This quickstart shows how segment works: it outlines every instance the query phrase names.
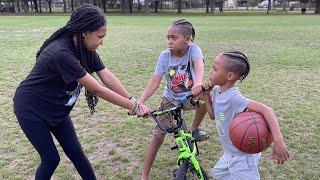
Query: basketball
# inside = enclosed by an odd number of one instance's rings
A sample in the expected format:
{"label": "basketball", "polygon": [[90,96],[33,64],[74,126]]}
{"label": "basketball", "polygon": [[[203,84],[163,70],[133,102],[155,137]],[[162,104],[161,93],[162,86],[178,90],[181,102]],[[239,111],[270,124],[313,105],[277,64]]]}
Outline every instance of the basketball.
{"label": "basketball", "polygon": [[232,142],[234,146],[236,146],[239,150],[243,152],[252,154],[261,152],[268,148],[273,141],[272,135],[268,125],[264,118],[262,114],[252,111],[247,111],[238,114],[233,120],[230,126],[229,131],[229,135]]}

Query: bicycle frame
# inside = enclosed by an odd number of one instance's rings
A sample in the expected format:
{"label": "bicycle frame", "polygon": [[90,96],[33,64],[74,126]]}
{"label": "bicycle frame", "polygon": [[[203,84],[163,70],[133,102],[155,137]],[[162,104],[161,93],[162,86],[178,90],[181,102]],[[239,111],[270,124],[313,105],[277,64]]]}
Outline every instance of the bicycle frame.
{"label": "bicycle frame", "polygon": [[[179,105],[160,111],[154,111],[148,114],[152,116],[156,123],[159,128],[165,132],[172,133],[174,134],[175,142],[175,146],[171,147],[171,150],[178,149],[179,151],[178,161],[177,162],[179,166],[184,161],[182,160],[187,160],[189,164],[193,167],[196,172],[195,173],[197,174],[198,178],[202,180],[205,179],[201,169],[200,164],[196,157],[199,153],[198,149],[197,144],[191,133],[185,131],[183,127],[182,129],[183,120],[182,116],[184,112],[183,111],[183,103],[182,101]],[[166,129],[162,127],[160,123],[157,118],[157,116],[162,115],[167,113],[171,113],[176,124],[172,127]],[[184,101],[189,98],[192,96],[189,96],[184,99]],[[191,145],[192,147],[189,146]]]}
{"label": "bicycle frame", "polygon": [[[199,178],[200,179],[204,179],[204,175],[203,175],[201,170],[199,161],[195,158],[198,154],[198,148],[196,143],[194,139],[190,133],[183,132],[185,131],[181,129],[177,131],[179,135],[175,137],[175,142],[178,146],[179,151],[178,164],[179,165],[181,164],[182,160],[186,159],[194,168]],[[192,150],[188,143],[188,139],[190,139],[193,145]]]}

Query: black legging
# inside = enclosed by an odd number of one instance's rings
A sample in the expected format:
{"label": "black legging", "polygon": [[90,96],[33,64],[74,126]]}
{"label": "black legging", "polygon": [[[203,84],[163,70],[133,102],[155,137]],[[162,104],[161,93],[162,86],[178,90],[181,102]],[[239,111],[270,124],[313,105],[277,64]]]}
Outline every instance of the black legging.
{"label": "black legging", "polygon": [[36,171],[35,178],[37,180],[49,180],[54,172],[59,163],[60,159],[59,155],[53,140],[51,133],[55,136],[65,153],[68,157],[73,163],[81,177],[85,180],[91,180],[96,178],[90,163],[84,153],[77,137],[74,127],[70,118],[67,118],[60,123],[56,126],[50,127],[42,120],[32,113],[24,111],[23,113],[15,112],[16,116],[21,127],[23,131],[39,154],[41,159],[41,162]]}

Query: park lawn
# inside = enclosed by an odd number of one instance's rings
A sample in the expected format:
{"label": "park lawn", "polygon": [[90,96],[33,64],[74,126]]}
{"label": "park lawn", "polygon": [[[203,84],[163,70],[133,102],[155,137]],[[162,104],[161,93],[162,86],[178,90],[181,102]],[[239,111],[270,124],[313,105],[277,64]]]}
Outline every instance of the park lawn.
{"label": "park lawn", "polygon": [[[205,80],[208,80],[208,72],[212,64],[213,59],[220,51],[237,50],[244,52],[248,57],[251,63],[251,71],[247,79],[238,85],[243,94],[252,99],[265,103],[274,109],[279,120],[284,137],[292,156],[285,164],[280,166],[272,161],[270,147],[263,155],[259,168],[262,179],[316,179],[320,177],[320,150],[319,146],[320,123],[319,119],[320,95],[320,49],[319,16],[308,15],[304,16],[176,16],[107,16],[109,28],[104,45],[98,51],[105,64],[123,83],[137,99],[153,74],[159,53],[166,48],[166,30],[173,20],[183,17],[191,21],[196,29],[195,43],[201,47],[206,61],[205,67],[206,71]],[[12,99],[15,89],[30,71],[35,61],[35,54],[43,42],[47,38],[58,28],[64,25],[69,18],[66,16],[0,16],[0,143],[0,179],[33,179],[34,173],[39,161],[38,155],[23,133],[18,124],[12,110]],[[95,170],[98,179],[138,179],[144,161],[145,151],[152,133],[154,125],[151,119],[128,118],[125,110],[100,99],[95,115],[90,117],[83,92],[71,114],[78,135],[82,145]],[[209,132],[211,138],[207,141],[199,144],[200,152],[200,159],[205,169],[209,170],[218,160],[222,151],[217,138],[217,133],[214,124],[207,116],[200,128]],[[170,147],[173,143],[172,137],[168,135],[158,154],[151,173],[152,179],[169,179],[176,164],[177,151],[170,151]],[[74,167],[58,145],[61,161],[52,179],[81,179]],[[164,84],[164,80],[160,88],[146,103],[153,108],[158,107]],[[190,125],[194,112],[188,112],[185,117]]]}

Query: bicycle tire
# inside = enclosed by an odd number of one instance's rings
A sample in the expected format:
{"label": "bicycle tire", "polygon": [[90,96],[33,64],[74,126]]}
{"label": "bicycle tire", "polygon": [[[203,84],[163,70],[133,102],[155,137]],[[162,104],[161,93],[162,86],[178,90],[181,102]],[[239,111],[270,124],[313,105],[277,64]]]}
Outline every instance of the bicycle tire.
{"label": "bicycle tire", "polygon": [[[184,159],[182,163],[180,165],[178,169],[175,174],[175,180],[193,180],[200,179],[195,171],[196,170],[191,170],[189,166],[190,166],[190,163],[186,160]],[[203,169],[201,165],[200,164],[200,169],[204,178],[204,180],[208,180],[209,179],[207,174],[205,170]]]}
{"label": "bicycle tire", "polygon": [[173,179],[178,180],[186,180],[186,174],[189,167],[189,163],[188,161],[184,159],[183,161],[182,159],[182,162],[179,167],[175,174],[175,178]]}

